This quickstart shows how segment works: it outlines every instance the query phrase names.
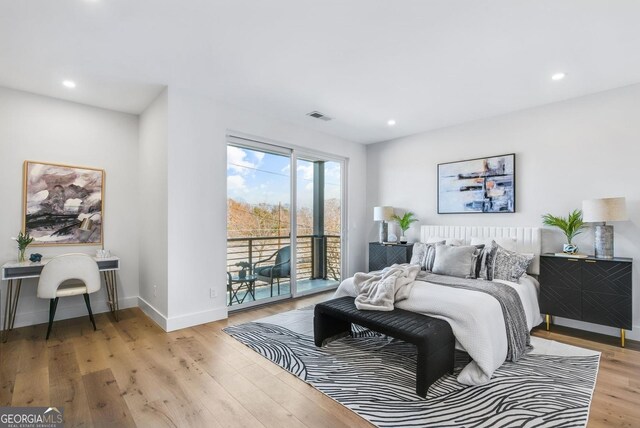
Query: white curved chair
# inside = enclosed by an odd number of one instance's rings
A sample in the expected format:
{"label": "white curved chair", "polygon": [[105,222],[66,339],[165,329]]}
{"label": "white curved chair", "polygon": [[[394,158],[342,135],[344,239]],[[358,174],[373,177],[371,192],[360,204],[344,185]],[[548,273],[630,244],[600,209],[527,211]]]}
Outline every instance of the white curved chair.
{"label": "white curved chair", "polygon": [[[53,258],[43,267],[38,283],[37,298],[50,299],[50,306],[49,321],[46,339],[48,340],[52,327],[53,321],[59,298],[76,295],[83,294],[91,322],[96,331],[96,327],[90,304],[89,294],[98,291],[101,286],[99,269],[96,261],[91,257],[85,254],[74,253],[61,255]],[[71,280],[76,280],[72,283],[62,284]]]}

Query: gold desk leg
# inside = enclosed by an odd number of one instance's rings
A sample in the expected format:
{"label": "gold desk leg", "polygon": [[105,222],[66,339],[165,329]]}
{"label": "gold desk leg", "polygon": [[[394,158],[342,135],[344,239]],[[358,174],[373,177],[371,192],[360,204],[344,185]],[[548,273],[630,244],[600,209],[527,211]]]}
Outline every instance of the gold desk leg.
{"label": "gold desk leg", "polygon": [[546,330],[549,331],[550,329],[550,315],[548,314],[545,315],[546,326]]}
{"label": "gold desk leg", "polygon": [[621,347],[625,348],[625,330],[623,329],[621,329],[621,337],[620,335],[621,341]]}
{"label": "gold desk leg", "polygon": [[15,319],[17,311],[17,307],[19,299],[19,297],[21,289],[22,279],[18,279],[17,281],[15,294],[14,297],[13,306],[11,314],[11,318],[9,327],[11,331],[14,327]]}
{"label": "gold desk leg", "polygon": [[116,321],[119,321],[118,315],[119,307],[118,289],[117,286],[116,271],[112,271],[113,279],[113,285],[115,296],[114,303],[115,309],[115,313],[114,313]]}
{"label": "gold desk leg", "polygon": [[116,321],[119,321],[118,316],[118,308],[117,282],[116,278],[115,271],[104,271],[103,274],[105,281],[107,291],[109,308],[113,314]]}
{"label": "gold desk leg", "polygon": [[10,303],[12,299],[13,280],[9,280],[7,286],[7,294],[5,302],[5,307],[3,323],[2,336],[2,342],[6,342],[7,340],[9,321]]}
{"label": "gold desk leg", "polygon": [[7,342],[9,331],[13,329],[21,287],[22,279],[16,280],[9,280],[7,287],[7,297],[5,303],[5,309],[2,334],[2,342]]}
{"label": "gold desk leg", "polygon": [[102,271],[105,282],[105,286],[107,294],[108,300],[107,302],[109,307],[110,311],[113,311],[111,291],[109,285],[109,281],[107,275],[108,271]]}

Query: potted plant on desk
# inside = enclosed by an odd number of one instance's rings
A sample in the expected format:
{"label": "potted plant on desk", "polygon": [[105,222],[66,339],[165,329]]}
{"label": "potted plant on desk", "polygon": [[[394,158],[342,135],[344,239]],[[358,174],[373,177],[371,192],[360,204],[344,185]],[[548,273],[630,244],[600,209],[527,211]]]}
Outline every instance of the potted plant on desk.
{"label": "potted plant on desk", "polygon": [[18,242],[18,262],[22,262],[26,261],[25,253],[27,248],[34,240],[34,238],[30,236],[28,232],[22,233],[24,232],[20,231],[17,238],[11,238]]}
{"label": "potted plant on desk", "polygon": [[392,220],[396,221],[402,231],[402,235],[400,238],[400,243],[407,244],[407,239],[404,233],[410,228],[411,224],[418,221],[414,216],[414,212],[407,212],[401,217],[395,214],[392,216]]}
{"label": "potted plant on desk", "polygon": [[251,264],[245,261],[240,261],[242,262],[238,262],[234,265],[240,267],[241,269],[238,273],[238,278],[242,279],[246,278],[247,273],[247,269],[251,269]]}

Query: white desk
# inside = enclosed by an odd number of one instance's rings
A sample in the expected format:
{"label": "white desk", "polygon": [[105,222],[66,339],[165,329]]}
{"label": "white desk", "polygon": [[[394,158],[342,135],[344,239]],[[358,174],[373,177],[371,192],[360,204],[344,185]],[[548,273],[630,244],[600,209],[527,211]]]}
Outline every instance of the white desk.
{"label": "white desk", "polygon": [[[6,341],[7,336],[7,332],[13,329],[19,298],[22,282],[23,279],[34,278],[39,278],[43,266],[47,264],[50,259],[42,259],[41,262],[34,263],[29,261],[21,262],[13,262],[5,263],[1,269],[1,281],[7,281],[7,293],[3,324],[3,341]],[[94,257],[105,280],[109,306],[117,322],[118,319],[118,296],[116,271],[120,269],[120,261],[119,257],[97,258]]]}

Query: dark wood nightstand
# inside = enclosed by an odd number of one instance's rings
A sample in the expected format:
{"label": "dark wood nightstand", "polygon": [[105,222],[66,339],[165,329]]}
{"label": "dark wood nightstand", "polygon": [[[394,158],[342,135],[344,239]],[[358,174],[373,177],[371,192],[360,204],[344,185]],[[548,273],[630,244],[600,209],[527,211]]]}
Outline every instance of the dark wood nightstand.
{"label": "dark wood nightstand", "polygon": [[393,264],[409,263],[411,259],[413,247],[413,243],[409,244],[383,244],[376,242],[369,242],[369,271],[380,270]]}
{"label": "dark wood nightstand", "polygon": [[620,328],[621,334],[621,346],[624,347],[625,329],[632,330],[632,258],[601,259],[590,256],[586,258],[576,258],[559,256],[552,254],[542,254],[540,260],[540,311],[546,314],[547,331],[550,326],[550,316],[554,315],[571,319]]}

